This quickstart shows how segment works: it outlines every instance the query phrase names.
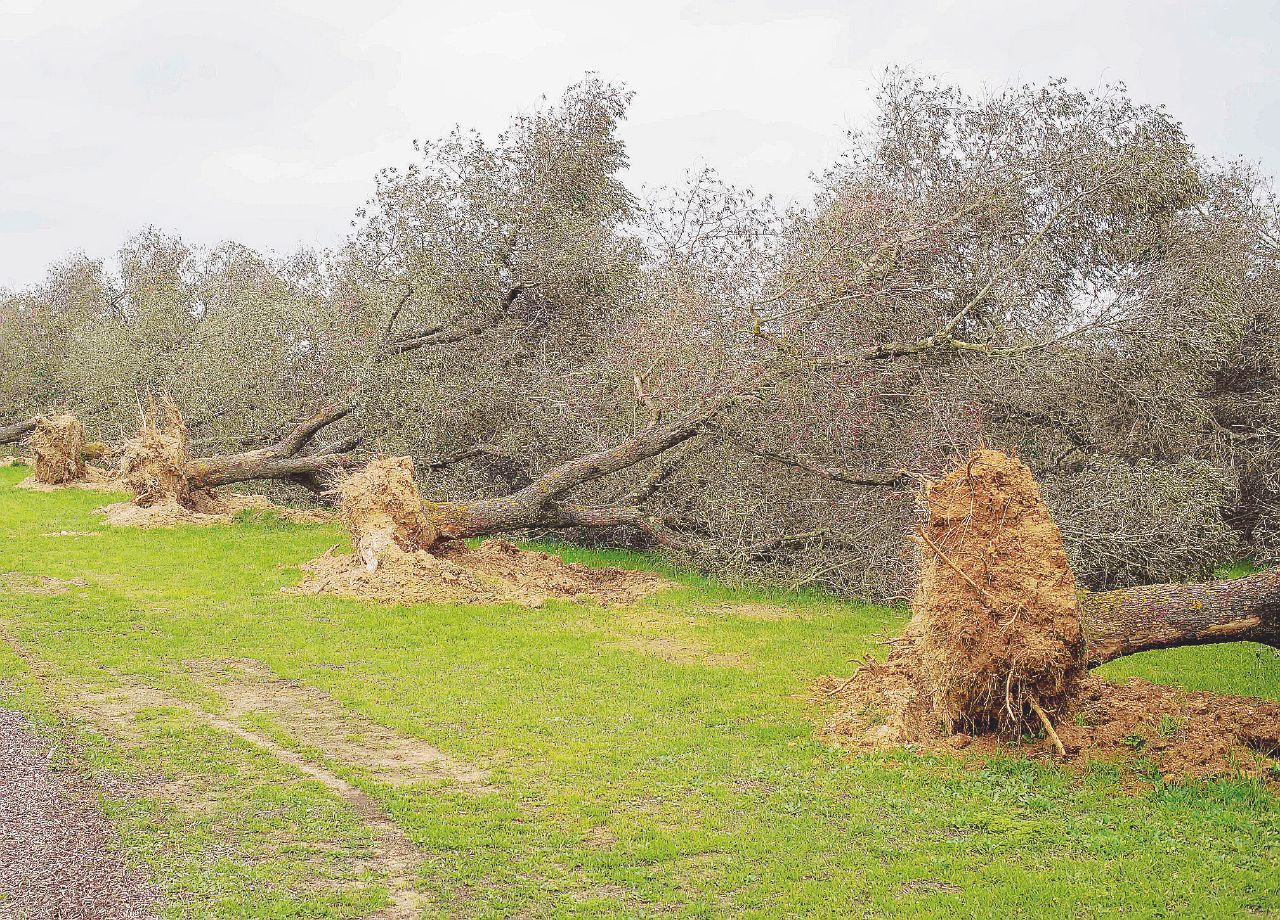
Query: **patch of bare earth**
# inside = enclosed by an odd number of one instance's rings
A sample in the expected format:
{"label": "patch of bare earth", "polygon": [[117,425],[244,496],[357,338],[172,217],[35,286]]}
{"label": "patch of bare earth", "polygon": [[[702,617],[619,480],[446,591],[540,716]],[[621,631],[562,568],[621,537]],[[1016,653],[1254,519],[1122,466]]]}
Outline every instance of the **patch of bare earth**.
{"label": "patch of bare earth", "polygon": [[467,788],[482,788],[488,773],[453,758],[421,739],[411,738],[348,710],[329,694],[299,682],[279,678],[259,662],[248,660],[190,663],[194,673],[227,703],[226,715],[236,719],[256,714],[265,715],[299,746],[321,752],[328,758],[364,769],[380,781],[392,784],[450,781]]}
{"label": "patch of bare earth", "polygon": [[36,733],[19,713],[0,709],[0,916],[20,918],[56,918],[60,920],[127,920],[155,917],[158,894],[143,875],[129,869],[114,847],[115,834],[98,807],[95,790],[75,772],[52,767],[52,742]]}
{"label": "patch of bare earth", "polygon": [[103,730],[116,735],[126,730],[128,721],[146,709],[166,708],[185,711],[217,730],[229,734],[265,751],[302,775],[321,784],[356,813],[374,835],[371,854],[364,864],[378,875],[388,891],[391,903],[371,916],[385,920],[404,920],[420,917],[426,902],[416,890],[415,877],[424,856],[375,799],[322,764],[299,753],[263,732],[248,728],[230,718],[210,713],[158,689],[126,685],[111,693],[81,693],[77,702]]}
{"label": "patch of bare earth", "polygon": [[704,643],[698,643],[669,636],[644,636],[633,635],[620,638],[617,643],[625,648],[675,664],[701,664],[719,667],[730,667],[739,666],[744,662],[740,656],[728,653],[714,652]]}
{"label": "patch of bare earth", "polygon": [[182,525],[214,525],[231,523],[239,512],[247,510],[270,511],[285,519],[301,523],[327,523],[334,519],[332,513],[321,509],[296,509],[274,503],[263,496],[230,492],[219,495],[206,497],[193,508],[188,508],[174,501],[161,501],[144,506],[131,501],[115,503],[96,509],[96,513],[102,514],[109,525],[119,527],[136,527],[145,529],[166,528]]}
{"label": "patch of bare earth", "polygon": [[0,590],[17,593],[41,596],[50,596],[66,593],[74,587],[84,587],[88,584],[82,579],[65,580],[49,576],[9,572],[0,574]]}
{"label": "patch of bare earth", "polygon": [[332,549],[301,567],[308,574],[299,585],[286,591],[308,595],[329,594],[394,603],[514,603],[535,608],[552,599],[582,600],[603,604],[626,605],[672,585],[653,573],[568,563],[549,553],[522,550],[508,541],[490,538],[472,549],[460,541],[449,541],[434,552],[422,551],[387,554],[372,571],[358,555],[335,555]]}

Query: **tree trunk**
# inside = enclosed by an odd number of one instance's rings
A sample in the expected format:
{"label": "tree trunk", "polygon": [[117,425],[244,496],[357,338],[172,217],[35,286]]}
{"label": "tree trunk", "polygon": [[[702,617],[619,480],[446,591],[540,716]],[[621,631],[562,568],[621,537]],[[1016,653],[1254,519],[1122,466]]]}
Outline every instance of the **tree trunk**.
{"label": "tree trunk", "polygon": [[34,430],[41,417],[37,416],[30,419],[6,426],[0,427],[0,444],[18,443]]}
{"label": "tree trunk", "polygon": [[306,482],[313,489],[317,477],[357,465],[358,461],[348,454],[360,444],[357,437],[304,453],[319,431],[349,415],[355,406],[350,403],[340,406],[325,407],[297,426],[281,440],[267,447],[242,453],[191,460],[186,466],[187,477],[193,490],[206,490],[239,482],[269,479]]}
{"label": "tree trunk", "polygon": [[178,409],[170,402],[159,408],[154,406],[144,415],[139,435],[125,444],[119,473],[135,494],[135,503],[144,506],[171,501],[183,507],[194,508],[198,498],[213,496],[215,488],[239,482],[274,479],[297,482],[317,492],[324,488],[324,480],[335,472],[357,465],[358,461],[349,454],[359,445],[359,437],[320,447],[312,447],[312,441],[321,430],[348,415],[354,406],[326,407],[296,427],[281,440],[265,448],[235,454],[193,459],[190,454],[186,426]]}
{"label": "tree trunk", "polygon": [[1137,587],[1104,592],[1084,592],[1081,596],[1081,612],[1090,668],[1135,653],[1155,649],[1236,641],[1253,641],[1280,649],[1280,567],[1244,578],[1199,584],[1167,584]]}

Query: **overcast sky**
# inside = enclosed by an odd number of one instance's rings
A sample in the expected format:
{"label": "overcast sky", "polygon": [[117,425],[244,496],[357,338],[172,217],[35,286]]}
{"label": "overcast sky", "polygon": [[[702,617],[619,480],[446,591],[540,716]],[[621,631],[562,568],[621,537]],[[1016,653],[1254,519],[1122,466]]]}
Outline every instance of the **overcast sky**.
{"label": "overcast sky", "polygon": [[592,70],[637,92],[625,132],[632,156],[632,187],[673,183],[690,167],[709,163],[733,181],[791,200],[807,196],[810,176],[839,153],[846,130],[866,123],[876,82],[887,65],[904,65],[975,89],[1063,76],[1086,88],[1123,80],[1139,100],[1167,104],[1205,154],[1248,157],[1273,175],[1280,167],[1280,4],[1273,0],[1054,2],[978,0],[737,0],[733,2],[562,0],[427,3],[384,0],[227,0],[193,3],[176,0],[0,0],[0,287],[36,283],[49,262],[77,249],[102,257],[148,223],[179,233],[195,244],[234,239],[270,252],[335,243],[346,231],[355,208],[369,196],[376,169],[409,160],[411,139],[436,137],[458,123],[490,133]]}

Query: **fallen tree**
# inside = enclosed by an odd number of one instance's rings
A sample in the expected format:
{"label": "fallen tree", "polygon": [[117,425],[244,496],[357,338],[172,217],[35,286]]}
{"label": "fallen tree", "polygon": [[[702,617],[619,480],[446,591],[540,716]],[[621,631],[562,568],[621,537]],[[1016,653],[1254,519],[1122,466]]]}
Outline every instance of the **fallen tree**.
{"label": "fallen tree", "polygon": [[302,484],[318,492],[326,488],[328,478],[337,472],[360,464],[353,452],[361,443],[358,436],[320,445],[313,443],[321,431],[353,412],[354,404],[323,408],[266,447],[240,453],[200,458],[192,458],[186,427],[180,412],[170,401],[143,413],[139,433],[122,447],[118,477],[135,493],[134,503],[142,508],[164,503],[199,512],[217,498],[215,489],[235,483],[276,479]]}
{"label": "fallen tree", "polygon": [[307,594],[329,593],[394,602],[512,602],[536,606],[549,598],[589,598],[600,603],[627,603],[667,586],[667,581],[651,573],[567,564],[550,554],[523,550],[504,540],[488,540],[473,548],[440,532],[445,519],[441,504],[424,504],[414,478],[413,461],[405,457],[378,458],[345,478],[336,487],[341,518],[351,536],[355,555],[337,556],[332,549],[303,567],[309,574],[295,590]]}
{"label": "fallen tree", "polygon": [[1059,532],[1026,465],[999,452],[985,449],[973,452],[966,463],[924,491],[929,521],[916,532],[923,563],[911,621],[884,661],[866,660],[850,679],[825,685],[825,695],[841,701],[828,729],[856,746],[889,747],[904,744],[951,750],[984,738],[988,746],[1042,734],[1060,758],[1090,753],[1111,758],[1132,756],[1135,743],[1170,776],[1209,776],[1245,770],[1266,777],[1280,748],[1280,703],[1189,692],[1134,682],[1121,687],[1088,674],[1089,667],[1146,649],[1247,639],[1275,642],[1275,613],[1280,577],[1273,571],[1234,583],[1172,585],[1097,594],[1078,592]]}

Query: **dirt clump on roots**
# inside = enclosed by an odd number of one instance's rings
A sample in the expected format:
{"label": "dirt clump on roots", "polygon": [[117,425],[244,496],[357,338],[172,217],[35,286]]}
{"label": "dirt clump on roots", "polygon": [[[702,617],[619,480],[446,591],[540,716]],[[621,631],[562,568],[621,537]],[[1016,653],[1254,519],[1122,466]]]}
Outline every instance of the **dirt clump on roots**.
{"label": "dirt clump on roots", "polygon": [[96,490],[109,490],[123,488],[108,472],[90,465],[87,461],[91,459],[102,460],[107,454],[106,446],[99,442],[88,442],[82,425],[74,415],[66,413],[57,415],[40,417],[27,442],[35,455],[28,464],[34,468],[32,474],[20,483],[18,487],[38,491],[52,491],[64,488],[74,488]]}
{"label": "dirt clump on roots", "polygon": [[154,403],[143,413],[138,434],[126,442],[121,449],[118,466],[119,478],[134,494],[133,504],[141,508],[172,504],[199,513],[210,494],[192,490],[187,471],[191,458],[185,422],[176,407],[169,401],[158,409]]}
{"label": "dirt clump on roots", "polygon": [[440,526],[429,514],[416,484],[412,459],[407,457],[377,458],[343,479],[336,488],[340,501],[340,515],[351,536],[354,552],[371,574],[386,560],[432,548],[443,536]]}
{"label": "dirt clump on roots", "polygon": [[815,686],[816,701],[834,704],[824,731],[837,744],[859,750],[905,748],[926,751],[989,754],[1006,747],[1069,761],[1146,759],[1165,777],[1178,780],[1244,774],[1280,780],[1280,703],[1179,690],[1135,681],[1121,686],[1088,674],[1075,583],[1058,530],[1026,465],[998,451],[975,450],[961,467],[923,491],[929,519],[915,537],[922,556],[920,582],[912,603],[913,615],[902,635],[891,641],[887,660],[866,659],[849,679],[825,678]]}
{"label": "dirt clump on roots", "polygon": [[65,413],[52,416],[40,416],[27,442],[36,456],[33,477],[36,481],[52,485],[58,485],[83,479],[86,473],[84,454],[86,443],[85,431],[78,419],[72,414]]}
{"label": "dirt clump on roots", "polygon": [[340,516],[350,534],[354,551],[351,555],[334,554],[335,547],[303,566],[307,576],[291,591],[306,594],[329,594],[395,603],[514,603],[535,607],[553,598],[587,600],[607,604],[628,604],[670,585],[652,573],[570,564],[549,553],[524,550],[505,540],[489,539],[472,548],[455,536],[467,512],[462,504],[424,504],[415,480],[411,458],[377,458],[339,483]]}

